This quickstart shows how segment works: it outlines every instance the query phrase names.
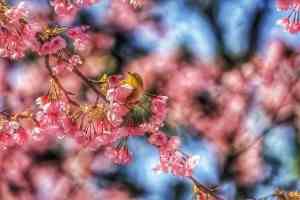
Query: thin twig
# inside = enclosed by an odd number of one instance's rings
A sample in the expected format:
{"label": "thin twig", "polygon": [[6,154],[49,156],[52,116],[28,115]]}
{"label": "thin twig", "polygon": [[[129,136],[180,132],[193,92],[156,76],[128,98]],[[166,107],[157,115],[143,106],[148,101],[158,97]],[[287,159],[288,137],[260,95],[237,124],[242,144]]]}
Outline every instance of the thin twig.
{"label": "thin twig", "polygon": [[99,88],[96,88],[84,74],[76,67],[74,67],[72,71],[73,72],[80,78],[81,78],[84,83],[88,86],[99,96],[97,96],[98,100],[100,96],[103,100],[107,102],[106,97],[97,89]]}

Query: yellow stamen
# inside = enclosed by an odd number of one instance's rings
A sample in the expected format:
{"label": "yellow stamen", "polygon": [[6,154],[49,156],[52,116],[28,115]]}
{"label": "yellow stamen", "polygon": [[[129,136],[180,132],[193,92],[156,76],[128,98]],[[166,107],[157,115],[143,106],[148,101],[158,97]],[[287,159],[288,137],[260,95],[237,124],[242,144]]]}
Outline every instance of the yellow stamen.
{"label": "yellow stamen", "polygon": [[274,194],[274,196],[275,196],[280,200],[300,200],[300,192],[296,191],[290,191],[290,192],[279,189],[277,189]]}
{"label": "yellow stamen", "polygon": [[40,38],[43,42],[48,40],[66,31],[66,28],[60,27],[46,27],[40,34],[39,32],[39,36]]}
{"label": "yellow stamen", "polygon": [[60,88],[55,81],[56,80],[50,79],[49,87],[48,96],[50,101],[55,101],[60,99],[62,94]]}
{"label": "yellow stamen", "polygon": [[103,119],[103,118],[105,114],[105,109],[104,105],[100,104],[96,104],[98,105],[84,105],[80,107],[80,110],[85,117],[86,121],[89,123],[90,123],[96,120]]}

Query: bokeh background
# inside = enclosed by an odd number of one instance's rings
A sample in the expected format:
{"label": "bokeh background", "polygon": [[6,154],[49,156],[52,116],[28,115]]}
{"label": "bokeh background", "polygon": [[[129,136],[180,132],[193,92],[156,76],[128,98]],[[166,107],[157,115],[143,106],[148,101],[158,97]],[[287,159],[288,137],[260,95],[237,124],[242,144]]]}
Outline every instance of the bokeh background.
{"label": "bokeh background", "polygon": [[[296,34],[289,34],[276,24],[277,20],[289,13],[277,11],[275,1],[269,0],[137,0],[140,5],[136,8],[121,0],[102,0],[90,8],[81,10],[75,18],[56,18],[46,1],[36,0],[28,1],[31,11],[41,21],[56,20],[57,24],[65,26],[76,25],[89,25],[93,39],[88,50],[81,52],[85,59],[84,73],[91,78],[96,78],[105,72],[113,74],[134,70],[143,76],[147,90],[169,96],[169,115],[164,129],[168,134],[180,136],[183,142],[182,146],[183,152],[201,156],[200,163],[195,172],[198,181],[208,186],[219,186],[219,195],[227,200],[255,198],[271,194],[278,187],[288,190],[300,190],[300,150],[298,122],[298,100],[291,95],[286,103],[282,96],[290,92],[290,80],[297,82],[297,67],[300,63],[298,55],[300,36]],[[24,186],[17,185],[23,181],[31,181],[40,200],[54,199],[46,191],[60,190],[55,178],[63,176],[59,169],[71,160],[81,159],[77,166],[68,170],[79,170],[83,175],[89,191],[100,195],[92,198],[123,200],[127,199],[160,200],[191,200],[193,195],[192,190],[192,183],[185,179],[166,174],[157,174],[153,169],[159,159],[158,152],[142,137],[129,140],[129,149],[133,152],[134,161],[127,166],[116,166],[104,159],[101,151],[87,152],[79,158],[73,153],[72,148],[76,148],[67,138],[61,141],[48,141],[39,147],[32,147],[23,151],[16,149],[9,151],[9,160],[5,154],[1,156],[3,167],[9,179],[18,183],[6,182],[1,184],[5,192],[18,193]],[[47,73],[41,66],[43,61],[34,55],[28,55],[25,59],[18,61],[0,60],[0,110],[20,111],[28,106],[39,96],[47,92]],[[70,73],[64,73],[61,78],[68,89],[80,94],[80,99],[85,100],[93,98],[93,94]],[[243,149],[259,136],[263,137],[243,153],[236,155],[236,150]],[[21,161],[30,163],[24,171],[18,168]],[[85,163],[91,163],[87,172],[81,172]],[[78,199],[93,199],[82,194]],[[264,82],[271,77],[275,77],[271,83]],[[10,1],[13,5],[18,1]]]}

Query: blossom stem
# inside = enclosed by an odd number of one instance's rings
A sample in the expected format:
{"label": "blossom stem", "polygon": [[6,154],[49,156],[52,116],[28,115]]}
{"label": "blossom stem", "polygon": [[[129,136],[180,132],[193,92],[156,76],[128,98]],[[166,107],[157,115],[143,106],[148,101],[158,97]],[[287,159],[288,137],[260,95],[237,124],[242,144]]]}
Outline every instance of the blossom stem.
{"label": "blossom stem", "polygon": [[192,177],[189,177],[191,181],[195,184],[197,188],[207,194],[208,194],[214,198],[218,200],[222,200],[224,199],[220,197],[215,194],[214,191],[207,187],[197,181],[195,177],[191,176]]}
{"label": "blossom stem", "polygon": [[64,95],[67,99],[69,103],[73,105],[78,107],[80,106],[79,103],[76,102],[69,97],[70,92],[67,91],[63,86],[59,80],[54,74],[50,66],[49,60],[49,56],[47,55],[45,58],[45,66],[48,71],[48,72],[51,77],[55,82],[64,94]]}

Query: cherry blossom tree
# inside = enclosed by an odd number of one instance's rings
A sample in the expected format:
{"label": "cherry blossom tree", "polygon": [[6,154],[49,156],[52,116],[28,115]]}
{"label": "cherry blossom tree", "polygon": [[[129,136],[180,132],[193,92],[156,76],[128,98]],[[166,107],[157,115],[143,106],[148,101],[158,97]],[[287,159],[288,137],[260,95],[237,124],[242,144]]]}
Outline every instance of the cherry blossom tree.
{"label": "cherry blossom tree", "polygon": [[[100,0],[51,0],[46,2],[40,10],[34,1],[12,2],[0,0],[0,106],[0,165],[2,172],[0,176],[0,199],[11,200],[115,199],[119,200],[134,199],[122,184],[115,183],[104,188],[97,187],[93,182],[99,171],[107,171],[115,165],[126,166],[135,161],[134,153],[140,150],[133,146],[129,146],[129,141],[134,138],[144,138],[155,150],[158,156],[158,163],[152,170],[167,173],[191,182],[193,187],[190,193],[195,200],[210,199],[220,200],[229,198],[221,192],[222,182],[227,174],[233,172],[233,180],[241,187],[255,184],[265,179],[264,160],[261,156],[263,152],[263,140],[275,126],[291,122],[299,129],[299,54],[278,40],[271,41],[263,55],[251,52],[245,55],[245,61],[236,62],[220,50],[222,58],[207,62],[188,55],[180,49],[162,54],[153,52],[128,60],[119,59],[112,48],[119,45],[117,36],[126,41],[126,33],[132,32],[142,26],[155,31],[157,35],[164,37],[167,33],[160,27],[158,22],[149,18],[151,9],[157,2],[148,0],[111,0],[105,11],[103,27],[78,21],[78,17],[87,9],[91,9],[104,3]],[[194,173],[197,166],[201,169],[201,158],[197,155],[191,155],[183,150],[183,141],[176,131],[179,126],[190,130],[213,145],[221,170],[220,187],[202,183]],[[281,11],[291,12],[288,16],[277,21],[288,33],[298,33],[300,1],[295,0],[276,0],[276,7]],[[269,196],[280,199],[299,199],[299,192],[277,189]],[[258,113],[258,109],[265,117],[265,126],[259,130],[251,116]],[[218,33],[220,29],[217,25],[215,17],[210,14],[208,16]],[[221,44],[223,39],[216,34]]]}

